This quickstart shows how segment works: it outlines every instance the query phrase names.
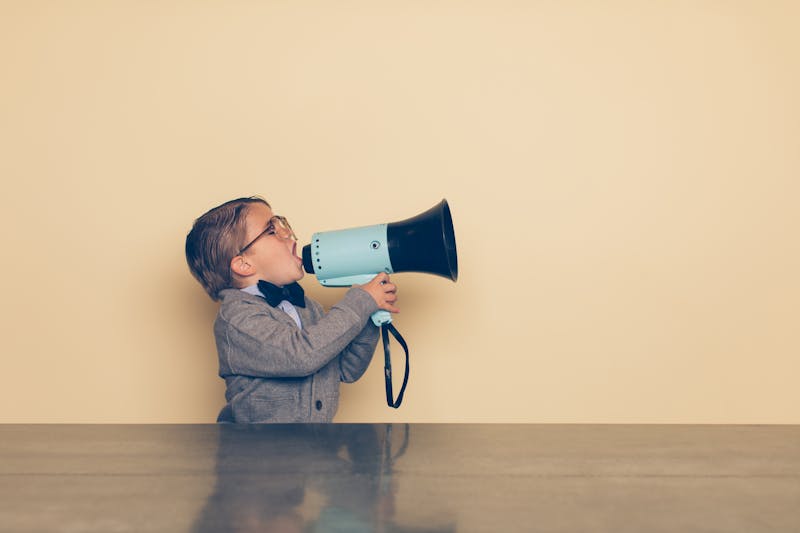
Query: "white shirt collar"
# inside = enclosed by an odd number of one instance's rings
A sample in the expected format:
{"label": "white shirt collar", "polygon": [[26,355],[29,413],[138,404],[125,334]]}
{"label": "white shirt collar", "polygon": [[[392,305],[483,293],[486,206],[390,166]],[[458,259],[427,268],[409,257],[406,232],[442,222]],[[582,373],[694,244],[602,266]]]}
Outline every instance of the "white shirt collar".
{"label": "white shirt collar", "polygon": [[262,296],[262,295],[258,288],[257,284],[255,284],[241,289],[240,290],[249,294],[258,296]]}

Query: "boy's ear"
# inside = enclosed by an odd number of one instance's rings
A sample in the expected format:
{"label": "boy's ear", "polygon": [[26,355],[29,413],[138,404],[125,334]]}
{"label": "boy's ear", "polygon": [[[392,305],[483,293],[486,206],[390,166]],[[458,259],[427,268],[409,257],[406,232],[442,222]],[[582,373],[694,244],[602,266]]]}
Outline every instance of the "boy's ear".
{"label": "boy's ear", "polygon": [[249,264],[243,255],[237,255],[231,260],[230,267],[233,273],[243,277],[246,277],[253,274],[253,266]]}

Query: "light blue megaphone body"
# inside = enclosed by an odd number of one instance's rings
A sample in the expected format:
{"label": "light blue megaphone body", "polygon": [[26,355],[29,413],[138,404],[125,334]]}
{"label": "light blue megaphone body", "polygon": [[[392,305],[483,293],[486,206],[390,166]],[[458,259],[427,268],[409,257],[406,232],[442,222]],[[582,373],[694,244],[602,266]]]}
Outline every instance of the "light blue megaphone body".
{"label": "light blue megaphone body", "polygon": [[[343,230],[315,233],[312,237],[310,249],[313,272],[324,287],[344,287],[369,283],[379,272],[393,273],[389,252],[387,237],[387,224],[375,225]],[[388,311],[380,310],[371,315],[372,321],[377,326],[391,322],[391,315]]]}
{"label": "light blue megaphone body", "polygon": [[[451,214],[446,200],[442,200],[438,205],[415,217],[398,222],[331,231],[314,233],[310,244],[302,248],[304,271],[315,275],[323,286],[334,287],[343,287],[368,283],[380,272],[392,273],[413,271],[429,273],[446,277],[455,281],[458,274],[456,246]],[[391,315],[388,311],[380,310],[371,315],[373,323],[378,326],[391,322]]]}

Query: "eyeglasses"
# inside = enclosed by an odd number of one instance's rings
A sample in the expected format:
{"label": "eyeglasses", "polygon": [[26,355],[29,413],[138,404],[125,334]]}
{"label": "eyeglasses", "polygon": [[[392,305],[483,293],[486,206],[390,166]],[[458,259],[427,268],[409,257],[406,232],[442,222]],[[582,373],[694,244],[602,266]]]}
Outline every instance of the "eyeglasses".
{"label": "eyeglasses", "polygon": [[264,235],[277,235],[281,238],[286,239],[298,240],[297,239],[288,221],[284,216],[276,215],[270,219],[266,229],[260,233],[251,241],[238,251],[238,255],[242,254]]}

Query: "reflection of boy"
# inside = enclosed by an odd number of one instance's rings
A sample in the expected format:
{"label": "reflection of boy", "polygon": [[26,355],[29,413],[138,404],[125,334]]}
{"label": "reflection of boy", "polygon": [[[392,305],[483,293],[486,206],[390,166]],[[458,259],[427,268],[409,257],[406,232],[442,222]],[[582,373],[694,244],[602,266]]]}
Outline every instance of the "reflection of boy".
{"label": "reflection of boy", "polygon": [[[202,533],[214,531],[295,533],[317,531],[358,533],[375,530],[371,524],[381,458],[376,427],[364,424],[328,424],[324,425],[223,425],[219,427],[219,445],[217,454],[215,487],[191,530],[195,533]],[[309,488],[321,494],[327,503],[322,516],[315,516],[315,503],[304,502]],[[340,499],[343,495],[347,499],[343,508]],[[330,514],[331,504],[336,512]]]}
{"label": "reflection of boy", "polygon": [[396,287],[383,272],[364,286],[355,286],[326,314],[318,302],[305,296],[297,283],[304,275],[302,260],[298,257],[296,238],[285,218],[273,215],[270,205],[258,198],[244,198],[228,202],[211,210],[196,220],[186,240],[186,255],[190,270],[214,300],[222,300],[214,328],[219,358],[220,374],[226,381],[226,404],[219,415],[218,422],[330,422],[337,411],[340,381],[353,382],[363,375],[374,353],[379,331],[368,318],[379,309],[396,312]]}

